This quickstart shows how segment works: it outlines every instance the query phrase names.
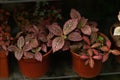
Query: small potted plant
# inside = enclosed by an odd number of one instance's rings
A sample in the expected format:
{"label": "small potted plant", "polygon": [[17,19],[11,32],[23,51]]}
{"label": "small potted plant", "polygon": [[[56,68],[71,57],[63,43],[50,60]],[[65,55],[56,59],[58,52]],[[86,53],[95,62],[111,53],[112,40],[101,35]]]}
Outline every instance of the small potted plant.
{"label": "small potted plant", "polygon": [[8,50],[14,52],[15,57],[18,61],[18,63],[20,71],[23,75],[24,76],[28,78],[35,78],[43,76],[48,70],[49,68],[49,60],[50,62],[49,58],[52,51],[51,47],[50,46],[47,42],[48,42],[49,38],[47,38],[48,34],[47,32],[43,31],[42,31],[37,27],[34,25],[28,25],[24,30],[24,31],[19,32],[16,36],[15,41],[14,39],[13,44],[11,44],[8,48]]}
{"label": "small potted plant", "polygon": [[[99,33],[99,29],[97,27],[97,23],[92,21],[87,21],[89,20],[84,17],[81,17],[80,13],[76,10],[75,9],[71,9],[70,16],[71,17],[68,21],[67,20],[63,26],[63,29],[61,29],[60,25],[58,23],[54,23],[48,27],[49,31],[55,36],[53,36],[52,45],[53,52],[56,52],[60,50],[69,50],[71,51],[72,59],[72,65],[74,70],[80,77],[91,78],[96,76],[100,73],[102,66],[102,62],[105,62],[108,58],[110,53],[114,54],[115,55],[120,55],[120,51],[116,50],[112,50],[111,47],[111,42],[107,36],[100,32]],[[86,74],[87,73],[89,74]]]}
{"label": "small potted plant", "polygon": [[10,26],[7,24],[9,16],[10,16],[10,13],[7,11],[3,9],[0,9],[0,62],[1,60],[0,67],[0,78],[5,78],[9,77],[9,71],[8,58],[9,50],[8,52],[7,48],[10,44],[12,39],[12,36],[10,34]]}

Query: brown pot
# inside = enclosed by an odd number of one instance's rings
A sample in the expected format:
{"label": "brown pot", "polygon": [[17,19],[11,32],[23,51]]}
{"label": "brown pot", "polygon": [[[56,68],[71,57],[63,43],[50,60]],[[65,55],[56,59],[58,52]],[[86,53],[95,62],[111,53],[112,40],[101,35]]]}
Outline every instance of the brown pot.
{"label": "brown pot", "polygon": [[43,58],[42,62],[38,61],[34,59],[22,59],[19,61],[18,62],[20,71],[23,75],[25,77],[29,78],[33,78],[42,77],[49,69],[49,62],[50,64],[49,60],[50,61],[49,57],[51,52],[53,51],[51,49],[49,52],[44,55],[43,54]]}
{"label": "brown pot", "polygon": [[8,63],[8,59],[5,53],[4,52],[0,52],[0,78],[8,78],[9,74]]}
{"label": "brown pot", "polygon": [[102,67],[102,63],[103,62],[99,61],[96,60],[93,68],[92,69],[89,65],[85,65],[85,61],[81,59],[80,60],[80,55],[76,54],[78,53],[71,52],[72,56],[72,65],[73,69],[80,77],[87,78],[92,78],[97,76],[97,74],[98,76],[101,71]]}

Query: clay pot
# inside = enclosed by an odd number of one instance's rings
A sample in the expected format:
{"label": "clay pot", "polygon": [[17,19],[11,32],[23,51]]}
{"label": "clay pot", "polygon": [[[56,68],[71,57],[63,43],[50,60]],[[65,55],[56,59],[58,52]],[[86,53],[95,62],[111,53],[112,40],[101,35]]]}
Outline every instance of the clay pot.
{"label": "clay pot", "polygon": [[0,52],[0,78],[8,78],[9,74],[8,59],[5,53],[4,52]]}
{"label": "clay pot", "polygon": [[51,49],[49,52],[44,55],[43,54],[43,58],[42,62],[38,61],[35,59],[22,59],[19,61],[18,62],[20,71],[23,75],[24,77],[31,78],[36,78],[41,77],[48,71],[50,66],[49,67],[50,59],[50,55],[52,51]]}
{"label": "clay pot", "polygon": [[102,62],[98,60],[96,60],[93,68],[92,69],[89,65],[85,65],[85,61],[80,58],[80,55],[76,54],[78,53],[71,52],[72,56],[72,65],[73,69],[80,77],[85,78],[92,78],[97,76],[97,74],[98,76],[101,71],[102,67]]}

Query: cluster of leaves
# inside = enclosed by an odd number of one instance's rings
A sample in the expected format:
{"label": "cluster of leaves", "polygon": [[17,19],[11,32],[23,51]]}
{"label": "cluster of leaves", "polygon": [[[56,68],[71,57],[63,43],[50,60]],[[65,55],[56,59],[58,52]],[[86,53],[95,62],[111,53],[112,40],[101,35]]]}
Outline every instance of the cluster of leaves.
{"label": "cluster of leaves", "polygon": [[92,21],[87,21],[89,20],[84,17],[81,17],[80,13],[76,10],[75,9],[71,9],[70,15],[70,19],[68,21],[67,20],[63,26],[63,29],[61,29],[62,27],[59,26],[58,23],[54,23],[48,27],[49,31],[54,35],[54,37],[52,41],[52,46],[53,52],[55,52],[61,50],[67,50],[71,49],[70,50],[75,52],[79,54],[80,54],[80,58],[84,60],[86,65],[89,64],[92,69],[94,66],[94,60],[102,60],[100,61],[105,62],[108,58],[110,53],[114,54],[115,55],[120,55],[120,51],[116,50],[111,50],[111,43],[109,39],[104,34],[100,33],[98,28],[97,27],[97,23]]}
{"label": "cluster of leaves", "polygon": [[34,58],[39,61],[42,61],[42,55],[46,53],[48,51],[47,48],[48,50],[47,41],[48,41],[47,36],[47,32],[45,32],[39,29],[34,25],[30,25],[25,27],[28,29],[23,29],[25,30],[20,32],[16,35],[16,39],[14,43],[8,47],[9,52],[10,51],[13,51],[17,60],[20,60],[22,58],[27,59]]}

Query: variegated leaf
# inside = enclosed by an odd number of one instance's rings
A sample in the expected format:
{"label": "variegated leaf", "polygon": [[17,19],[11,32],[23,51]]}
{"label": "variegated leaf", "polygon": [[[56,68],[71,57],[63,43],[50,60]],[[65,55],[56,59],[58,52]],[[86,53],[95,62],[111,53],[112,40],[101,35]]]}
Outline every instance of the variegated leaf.
{"label": "variegated leaf", "polygon": [[73,9],[71,9],[70,16],[72,19],[79,19],[80,21],[81,16],[79,12],[77,10]]}
{"label": "variegated leaf", "polygon": [[103,56],[102,62],[108,61],[106,60],[109,58],[109,54],[108,53],[104,53]]}
{"label": "variegated leaf", "polygon": [[78,27],[79,29],[85,26],[88,20],[89,19],[84,18],[86,17],[81,17],[80,22],[79,20]]}
{"label": "variegated leaf", "polygon": [[13,51],[14,52],[18,50],[18,48],[16,46],[12,45],[11,44],[8,48],[9,51]]}
{"label": "variegated leaf", "polygon": [[30,59],[34,57],[34,54],[30,52],[24,52],[24,57],[28,59]]}
{"label": "variegated leaf", "polygon": [[61,36],[63,33],[61,27],[56,23],[54,23],[48,28],[50,32],[57,36]]}
{"label": "variegated leaf", "polygon": [[91,58],[90,57],[89,64],[91,68],[93,68],[95,63],[93,59]]}
{"label": "variegated leaf", "polygon": [[65,42],[63,38],[61,37],[57,37],[53,39],[55,40],[52,41],[52,46],[53,52],[55,52],[59,50],[63,47]]}
{"label": "variegated leaf", "polygon": [[72,41],[81,41],[82,39],[81,35],[77,32],[73,32],[68,35],[68,39]]}
{"label": "variegated leaf", "polygon": [[47,52],[47,48],[46,44],[42,44],[41,46],[41,50],[44,52]]}
{"label": "variegated leaf", "polygon": [[110,52],[114,55],[120,55],[120,51],[118,50],[111,50]]}
{"label": "variegated leaf", "polygon": [[54,36],[54,34],[50,32],[49,33],[47,36],[47,40],[49,40],[53,38]]}
{"label": "variegated leaf", "polygon": [[33,48],[37,47],[39,44],[37,39],[35,38],[36,39],[31,39],[30,46]]}
{"label": "variegated leaf", "polygon": [[28,43],[29,44],[25,44],[23,47],[23,51],[28,51],[32,49],[32,46]]}
{"label": "variegated leaf", "polygon": [[92,33],[91,28],[89,25],[85,25],[85,26],[81,28],[82,33],[87,35],[91,35],[91,31]]}
{"label": "variegated leaf", "polygon": [[96,43],[95,43],[90,47],[92,48],[96,48],[100,46],[102,44],[98,42]]}
{"label": "variegated leaf", "polygon": [[71,19],[69,20],[65,23],[63,27],[63,31],[64,35],[67,35],[68,34],[76,28],[78,23],[78,19]]}
{"label": "variegated leaf", "polygon": [[97,35],[99,35],[95,32],[92,32],[90,36],[90,40],[92,44],[97,40]]}
{"label": "variegated leaf", "polygon": [[39,33],[38,39],[42,41],[43,42],[47,42],[47,34],[45,33]]}
{"label": "variegated leaf", "polygon": [[18,61],[22,58],[23,54],[23,51],[22,50],[19,50],[15,51],[14,55],[15,53],[15,57]]}
{"label": "variegated leaf", "polygon": [[36,52],[35,55],[35,59],[38,61],[42,61],[42,54],[40,52]]}
{"label": "variegated leaf", "polygon": [[106,46],[102,46],[100,49],[104,52],[110,51],[108,50],[110,49]]}
{"label": "variegated leaf", "polygon": [[21,48],[23,47],[25,42],[23,36],[19,37],[19,38],[17,42],[17,45],[19,49],[23,49]]}

